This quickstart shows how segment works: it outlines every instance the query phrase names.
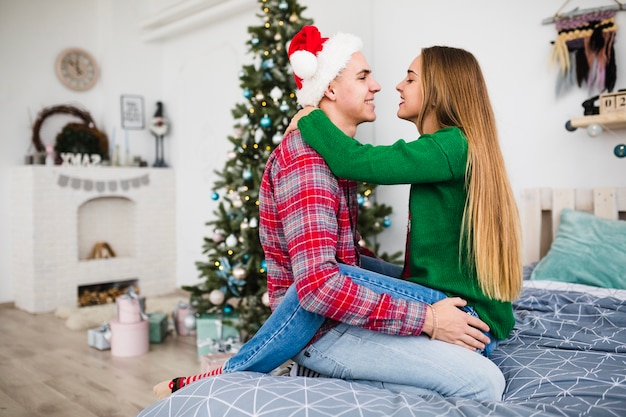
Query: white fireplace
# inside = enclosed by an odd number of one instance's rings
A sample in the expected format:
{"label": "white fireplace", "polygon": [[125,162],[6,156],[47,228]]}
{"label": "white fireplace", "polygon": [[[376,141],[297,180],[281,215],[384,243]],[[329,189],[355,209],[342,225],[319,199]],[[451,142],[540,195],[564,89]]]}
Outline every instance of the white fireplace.
{"label": "white fireplace", "polygon": [[[12,208],[13,273],[16,307],[34,313],[52,311],[60,306],[76,306],[79,286],[137,280],[141,294],[147,297],[169,293],[176,289],[175,202],[175,179],[173,170],[164,168],[23,166],[12,169]],[[116,257],[92,259],[88,258],[97,242],[107,242]]]}

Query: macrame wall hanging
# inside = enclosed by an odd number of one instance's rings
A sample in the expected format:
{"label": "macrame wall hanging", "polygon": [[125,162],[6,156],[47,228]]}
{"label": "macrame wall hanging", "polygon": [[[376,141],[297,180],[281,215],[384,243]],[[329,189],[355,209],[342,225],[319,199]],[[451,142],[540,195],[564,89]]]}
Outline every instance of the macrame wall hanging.
{"label": "macrame wall hanging", "polygon": [[618,27],[615,21],[615,15],[617,11],[624,10],[622,3],[615,0],[616,5],[583,10],[576,10],[563,14],[559,13],[571,0],[567,0],[552,18],[545,20],[544,23],[554,23],[558,34],[554,44],[551,56],[551,64],[558,66],[556,93],[559,97],[576,86],[580,88],[586,87],[590,95],[598,94],[602,92],[612,92],[616,83],[615,38]]}

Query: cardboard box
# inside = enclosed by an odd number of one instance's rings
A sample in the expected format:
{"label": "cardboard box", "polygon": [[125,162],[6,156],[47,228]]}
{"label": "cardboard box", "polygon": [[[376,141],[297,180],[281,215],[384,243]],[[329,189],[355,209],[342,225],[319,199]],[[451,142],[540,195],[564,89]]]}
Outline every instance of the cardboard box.
{"label": "cardboard box", "polygon": [[168,317],[166,313],[160,312],[148,313],[149,325],[149,337],[150,343],[161,343],[167,335],[168,331]]}

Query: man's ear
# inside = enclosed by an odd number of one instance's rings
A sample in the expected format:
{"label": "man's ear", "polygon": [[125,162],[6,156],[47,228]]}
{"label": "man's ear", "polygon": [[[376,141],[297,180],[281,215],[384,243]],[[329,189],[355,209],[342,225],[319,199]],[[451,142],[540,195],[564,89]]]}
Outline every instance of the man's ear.
{"label": "man's ear", "polygon": [[333,88],[329,85],[326,89],[324,93],[324,96],[329,99],[334,101],[336,98],[336,94]]}

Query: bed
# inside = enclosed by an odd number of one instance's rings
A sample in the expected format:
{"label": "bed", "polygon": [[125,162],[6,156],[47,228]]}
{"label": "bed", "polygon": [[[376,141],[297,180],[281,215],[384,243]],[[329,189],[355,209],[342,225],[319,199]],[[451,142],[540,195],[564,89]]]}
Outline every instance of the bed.
{"label": "bed", "polygon": [[435,395],[413,396],[334,379],[280,376],[243,372],[205,379],[185,387],[166,399],[157,402],[140,412],[138,417],[233,416],[541,416],[626,416],[626,221],[626,195],[626,188],[583,189],[530,189],[523,192],[520,205],[524,234],[525,277],[523,293],[514,304],[516,324],[511,336],[501,343],[490,357],[504,372],[507,383],[502,402],[482,402],[459,398],[444,398]]}

